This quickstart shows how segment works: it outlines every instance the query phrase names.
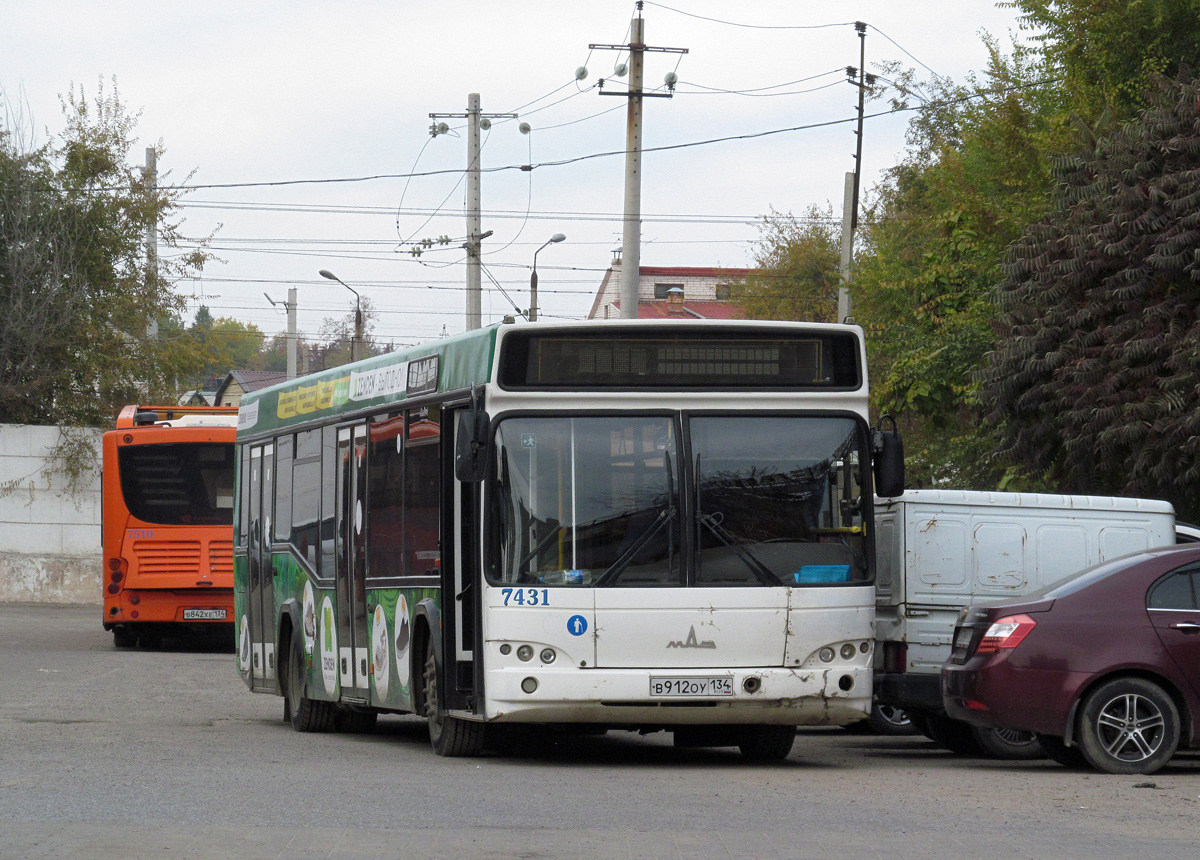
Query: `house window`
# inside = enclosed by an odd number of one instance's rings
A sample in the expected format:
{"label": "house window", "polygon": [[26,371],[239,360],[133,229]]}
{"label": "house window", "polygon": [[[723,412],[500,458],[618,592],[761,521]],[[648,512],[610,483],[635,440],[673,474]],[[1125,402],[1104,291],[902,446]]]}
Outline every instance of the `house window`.
{"label": "house window", "polygon": [[731,299],[731,284],[717,284],[715,287],[715,298],[718,300],[726,301]]}
{"label": "house window", "polygon": [[654,299],[665,301],[668,297],[668,293],[670,289],[675,288],[683,289],[683,284],[677,283],[654,283]]}

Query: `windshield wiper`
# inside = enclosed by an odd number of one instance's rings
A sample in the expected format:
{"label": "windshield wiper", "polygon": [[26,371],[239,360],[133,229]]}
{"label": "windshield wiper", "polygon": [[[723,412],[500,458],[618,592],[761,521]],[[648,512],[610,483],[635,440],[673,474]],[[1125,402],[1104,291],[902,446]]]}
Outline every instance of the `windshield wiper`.
{"label": "windshield wiper", "polygon": [[723,543],[732,550],[737,556],[764,585],[783,585],[786,584],[773,574],[752,552],[732,538],[721,525],[722,519],[716,514],[707,514],[703,512],[701,502],[702,483],[701,454],[696,454],[696,491],[695,496],[697,520],[705,526]]}
{"label": "windshield wiper", "polygon": [[739,558],[764,585],[784,585],[785,583],[776,576],[748,549],[743,545],[736,542],[721,526],[721,521],[714,515],[701,513],[698,509],[697,514],[699,520],[704,525],[723,543],[732,550]]}
{"label": "windshield wiper", "polygon": [[647,526],[637,538],[595,582],[594,586],[602,586],[608,584],[619,576],[632,561],[638,552],[666,526],[677,515],[674,506],[660,511],[654,522]]}

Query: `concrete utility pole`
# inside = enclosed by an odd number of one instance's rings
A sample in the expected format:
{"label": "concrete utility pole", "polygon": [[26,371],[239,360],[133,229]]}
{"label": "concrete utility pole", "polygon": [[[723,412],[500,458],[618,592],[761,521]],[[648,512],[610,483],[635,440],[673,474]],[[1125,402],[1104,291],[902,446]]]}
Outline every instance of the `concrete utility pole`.
{"label": "concrete utility pole", "polygon": [[628,92],[604,92],[603,87],[604,80],[600,79],[600,95],[624,96],[628,98],[626,159],[620,297],[620,316],[624,319],[636,319],[638,315],[640,264],[641,160],[643,99],[647,97],[672,97],[675,82],[673,73],[667,76],[668,93],[647,93],[643,92],[644,53],[648,51],[685,54],[687,49],[676,48],[648,47],[644,41],[644,21],[641,17],[643,2],[638,0],[636,17],[631,22],[630,44],[626,45],[594,44],[588,45],[591,50],[628,50],[630,55],[629,71],[630,79]]}
{"label": "concrete utility pole", "polygon": [[480,97],[477,92],[468,95],[467,115],[468,127],[467,148],[468,152],[467,175],[467,204],[466,209],[467,231],[467,269],[466,330],[478,330],[482,324],[481,293],[481,182],[479,166],[480,154]]}
{"label": "concrete utility pole", "polygon": [[290,287],[288,292],[287,313],[287,380],[295,379],[297,374],[297,291],[296,287]]}
{"label": "concrete utility pole", "polygon": [[842,283],[838,290],[838,306],[836,322],[842,322],[851,315],[850,291],[847,285],[851,277],[854,232],[852,224],[854,216],[855,186],[856,174],[848,171],[845,175],[840,266],[840,279]]}
{"label": "concrete utility pole", "polygon": [[[843,285],[849,284],[853,260],[853,243],[858,221],[858,206],[862,169],[862,157],[865,92],[867,86],[875,84],[875,76],[865,73],[865,42],[867,25],[859,20],[854,25],[860,40],[860,63],[858,67],[848,66],[846,70],[849,82],[857,86],[858,92],[855,167],[854,173],[846,173],[846,187],[844,200],[841,266],[841,278]],[[839,290],[837,322],[841,322],[853,314],[848,286],[841,286]]]}
{"label": "concrete utility pole", "polygon": [[[480,106],[480,94],[471,92],[468,96],[467,112],[459,114],[430,113],[430,118],[435,120],[445,118],[466,118],[468,127],[467,146],[467,239],[463,246],[467,253],[467,284],[465,313],[467,330],[479,329],[482,324],[481,289],[481,241],[490,236],[492,232],[482,233],[481,216],[480,132],[490,129],[492,118],[516,118],[516,114],[482,114]],[[440,124],[435,121],[429,131],[434,137],[449,131],[445,124]]]}
{"label": "concrete utility pole", "polygon": [[[288,293],[288,301],[284,305],[287,315],[287,333],[286,337],[287,351],[287,380],[295,379],[297,375],[297,292],[295,287],[290,287]],[[267,301],[274,307],[282,304],[272,299],[270,295],[264,292]]]}
{"label": "concrete utility pole", "polygon": [[[147,223],[145,238],[147,261],[147,286],[157,281],[158,272],[157,235],[157,206],[154,218]],[[148,146],[145,150],[145,161],[144,176],[148,197],[153,201],[157,196],[156,149]],[[147,337],[154,338],[158,336],[158,319],[150,319],[147,325]]]}

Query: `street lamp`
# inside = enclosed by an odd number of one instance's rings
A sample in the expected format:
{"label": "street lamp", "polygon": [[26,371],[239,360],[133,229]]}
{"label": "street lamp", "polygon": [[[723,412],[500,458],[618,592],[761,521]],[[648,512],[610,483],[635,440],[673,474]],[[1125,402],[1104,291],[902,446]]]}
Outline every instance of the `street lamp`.
{"label": "street lamp", "polygon": [[352,348],[352,361],[357,361],[360,357],[363,323],[359,293],[328,270],[322,269],[318,273],[323,277],[337,282],[351,291],[356,297],[355,332]]}
{"label": "street lamp", "polygon": [[536,321],[537,317],[537,287],[538,279],[536,267],[537,254],[551,243],[559,243],[565,240],[566,236],[561,233],[556,233],[533,253],[533,267],[531,275],[530,287],[531,295],[528,318],[530,322]]}

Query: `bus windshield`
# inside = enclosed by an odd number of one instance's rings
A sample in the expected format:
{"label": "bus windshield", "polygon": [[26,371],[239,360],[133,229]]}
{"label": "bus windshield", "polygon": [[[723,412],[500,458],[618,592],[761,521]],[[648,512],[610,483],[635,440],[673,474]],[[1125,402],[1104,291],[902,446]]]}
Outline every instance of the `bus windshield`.
{"label": "bus windshield", "polygon": [[174,443],[142,445],[121,448],[118,457],[121,488],[126,506],[133,517],[144,522],[159,525],[233,525],[234,444],[230,443]]}
{"label": "bus windshield", "polygon": [[851,417],[741,415],[694,415],[681,422],[670,416],[513,417],[500,422],[497,433],[496,486],[499,582],[562,586],[779,586],[861,582],[868,577],[863,540],[862,433]]}

